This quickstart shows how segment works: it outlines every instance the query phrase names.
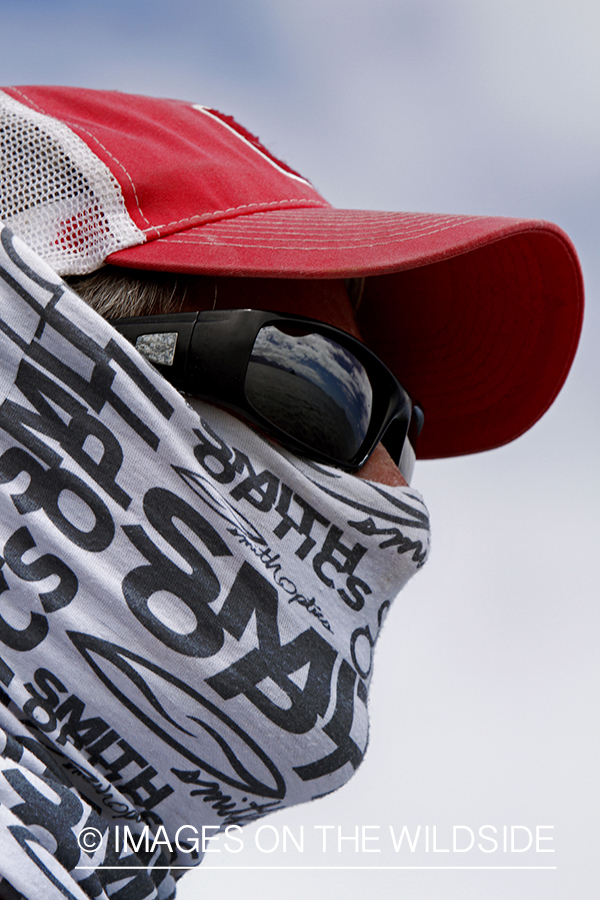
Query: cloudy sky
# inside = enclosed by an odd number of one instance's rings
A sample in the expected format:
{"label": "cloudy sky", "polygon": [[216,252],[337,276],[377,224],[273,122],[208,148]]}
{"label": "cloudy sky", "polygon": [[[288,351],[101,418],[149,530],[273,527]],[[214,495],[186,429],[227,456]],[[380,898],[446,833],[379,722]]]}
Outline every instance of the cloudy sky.
{"label": "cloudy sky", "polygon": [[[264,900],[314,898],[360,900],[371,890],[383,898],[490,900],[584,900],[597,896],[598,592],[600,327],[598,308],[600,215],[600,5],[587,0],[120,0],[88,4],[73,0],[0,0],[3,27],[0,84],[77,84],[188,99],[234,115],[336,205],[360,208],[531,216],[557,221],[579,248],[587,285],[588,311],[580,351],[569,380],[551,411],[526,435],[508,447],[475,457],[419,464],[414,478],[433,514],[433,558],[393,608],[377,652],[373,687],[371,748],[359,773],[341,793],[272,819],[272,830],[262,833],[266,850],[286,824],[296,836],[304,826],[306,850],[265,853],[254,847],[256,828],[248,830],[243,854],[215,853],[203,869],[185,877],[179,890],[182,900],[236,895]],[[452,852],[452,826],[495,826],[500,842],[497,852]],[[356,826],[374,826],[376,855],[332,842],[324,854],[317,825],[332,825],[351,837]],[[555,853],[510,852],[510,825],[519,850],[538,826],[549,826]],[[429,850],[392,847],[389,825],[398,837],[403,825],[430,835]],[[556,866],[551,869],[461,869],[457,866]],[[316,869],[325,866],[375,866],[376,871]],[[300,869],[242,871],[239,866],[287,866]],[[395,866],[453,866],[453,870],[387,868]],[[505,824],[509,845],[501,848]],[[439,852],[432,850],[433,825]]]}
{"label": "cloudy sky", "polygon": [[[314,334],[291,336],[273,326],[265,326],[258,334],[253,350],[253,356],[267,359],[270,365],[279,367],[284,370],[292,370],[303,379],[317,386],[336,402],[348,416],[357,436],[356,452],[365,436],[370,419],[372,398],[371,384],[364,368],[349,351],[322,335]],[[303,392],[299,390],[300,398]]]}

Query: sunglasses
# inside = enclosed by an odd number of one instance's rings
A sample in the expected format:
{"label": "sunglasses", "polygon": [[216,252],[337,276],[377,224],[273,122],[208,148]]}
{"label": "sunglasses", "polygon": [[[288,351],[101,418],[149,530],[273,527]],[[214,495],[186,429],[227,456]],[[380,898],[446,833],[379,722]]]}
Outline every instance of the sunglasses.
{"label": "sunglasses", "polygon": [[305,317],[258,310],[239,309],[153,315],[111,320],[111,324],[180,392],[231,408],[297,454],[353,473],[366,462],[380,441],[407,479],[415,459],[408,435],[414,443],[425,417],[387,367],[359,341],[339,329]]}

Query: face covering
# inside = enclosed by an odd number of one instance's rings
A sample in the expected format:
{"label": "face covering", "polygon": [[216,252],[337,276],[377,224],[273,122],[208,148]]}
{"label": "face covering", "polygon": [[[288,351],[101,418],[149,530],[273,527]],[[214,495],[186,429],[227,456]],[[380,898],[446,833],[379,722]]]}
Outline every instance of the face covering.
{"label": "face covering", "polygon": [[203,856],[197,834],[207,825],[209,837],[224,829],[233,845],[240,826],[277,809],[321,796],[345,784],[359,765],[367,744],[367,699],[376,640],[391,601],[427,558],[428,514],[418,493],[408,487],[391,488],[302,460],[261,437],[236,418],[203,402],[187,402],[110,326],[73,295],[50,268],[4,228],[0,236],[0,691],[0,872],[16,890],[34,897],[106,897],[115,881],[126,885],[130,899],[172,896],[177,866],[193,866]]}

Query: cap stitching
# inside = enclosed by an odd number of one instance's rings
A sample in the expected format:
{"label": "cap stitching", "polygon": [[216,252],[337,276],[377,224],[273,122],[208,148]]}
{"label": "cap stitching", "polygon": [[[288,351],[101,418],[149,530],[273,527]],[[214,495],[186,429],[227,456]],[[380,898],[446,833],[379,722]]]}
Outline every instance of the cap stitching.
{"label": "cap stitching", "polygon": [[[424,227],[427,223],[421,223],[420,229],[417,222],[410,228],[403,228],[390,233],[394,235],[405,235],[406,239],[411,239],[461,226],[469,222],[468,218],[458,221],[439,220],[435,224],[439,227],[433,228],[433,222],[429,223],[429,228]],[[291,237],[295,235],[304,236],[304,232],[300,229],[262,228],[258,227],[246,232],[250,235],[258,237],[266,237],[270,235]],[[332,223],[329,230],[332,235],[332,239],[337,243],[336,237],[345,235],[345,230],[337,227]],[[227,234],[227,225],[223,224],[219,229],[221,235]],[[390,234],[389,219],[385,229],[381,228],[381,232],[385,231],[386,236]],[[369,242],[376,239],[378,235],[374,234],[369,237]],[[311,236],[313,241],[318,242],[318,238]],[[257,224],[253,222],[250,227]],[[324,243],[325,238],[319,242]]]}
{"label": "cap stitching", "polygon": [[148,231],[153,229],[149,221],[142,211],[139,201],[135,185],[131,176],[125,167],[97,138],[81,125],[76,124],[69,120],[61,119],[57,116],[53,116],[40,106],[28,96],[22,92],[17,87],[12,89],[36,108],[40,113],[50,118],[56,119],[75,130],[81,131],[85,133],[97,143],[117,165],[119,165],[129,180],[134,196],[137,208],[142,218],[148,225],[149,229],[139,229],[142,231]]}
{"label": "cap stitching", "polygon": [[[466,217],[423,215],[417,220],[405,220],[403,214],[400,214],[403,227],[413,228],[430,224],[435,224],[447,222],[462,224],[478,217]],[[249,227],[255,227],[259,230],[263,225],[268,229],[270,225],[271,219],[254,218],[249,222]],[[380,217],[376,216],[371,217],[361,216],[360,219],[352,217],[352,225],[356,221],[378,224]],[[386,227],[398,220],[398,215],[386,217],[382,220],[381,224]],[[333,226],[345,227],[344,217],[340,216],[340,221],[327,222],[327,224]],[[280,222],[286,223],[288,216],[275,220],[277,226],[272,226],[274,230],[278,230]],[[295,200],[288,201],[271,201],[275,203],[299,202]],[[338,209],[335,211],[343,213],[347,211]]]}
{"label": "cap stitching", "polygon": [[[207,243],[211,246],[246,247],[260,249],[268,249],[276,251],[295,250],[300,249],[329,250],[337,245],[333,243],[325,244],[325,240],[321,241],[322,246],[299,244],[290,246],[252,243],[244,243],[215,240],[212,236]],[[445,231],[464,223],[462,221],[456,223],[406,236],[402,238],[396,237],[391,240],[378,240],[371,238],[364,242],[347,242],[343,249],[352,249],[377,245],[380,246],[413,240]],[[169,235],[157,238],[156,242],[166,241],[170,243],[195,244],[200,242],[184,238],[176,239]],[[196,237],[201,238],[206,236],[200,233]],[[310,240],[315,241],[314,237]]]}
{"label": "cap stitching", "polygon": [[257,208],[265,209],[269,207],[283,207],[288,204],[295,204],[302,203],[304,207],[329,208],[327,204],[305,198],[296,198],[277,201],[271,201],[263,203],[255,202],[208,213],[200,214],[156,226],[151,226],[147,229],[142,229],[143,232],[160,229],[195,221],[212,218],[216,216],[225,216],[234,218],[228,214],[237,212],[244,209]]}
{"label": "cap stitching", "polygon": [[86,134],[100,146],[106,153],[123,171],[129,180],[134,196],[137,208],[142,218],[148,225],[149,229],[140,229],[143,231],[152,230],[152,226],[142,210],[140,205],[136,188],[132,178],[125,166],[108,150],[102,142],[98,140],[95,136],[82,126],[67,120],[62,121],[74,130],[80,131]]}
{"label": "cap stitching", "polygon": [[34,101],[17,88],[12,86],[11,90],[18,94],[25,99],[38,111],[42,114],[48,116],[48,114]]}

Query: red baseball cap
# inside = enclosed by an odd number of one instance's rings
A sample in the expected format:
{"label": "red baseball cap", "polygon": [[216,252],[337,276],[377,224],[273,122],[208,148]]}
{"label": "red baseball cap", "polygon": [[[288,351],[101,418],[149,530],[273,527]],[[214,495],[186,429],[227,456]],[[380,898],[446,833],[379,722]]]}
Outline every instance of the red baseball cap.
{"label": "red baseball cap", "polygon": [[224,276],[317,279],[367,277],[357,317],[366,342],[387,364],[426,414],[417,454],[420,458],[445,457],[490,449],[509,442],[531,427],[552,403],[566,378],[576,350],[583,317],[583,281],[575,249],[566,234],[552,223],[526,219],[333,209],[306,179],[269,153],[258,140],[230,117],[198,104],[86,89],[40,86],[0,90],[3,160],[0,217],[62,275],[89,273],[106,263],[131,268]]}

